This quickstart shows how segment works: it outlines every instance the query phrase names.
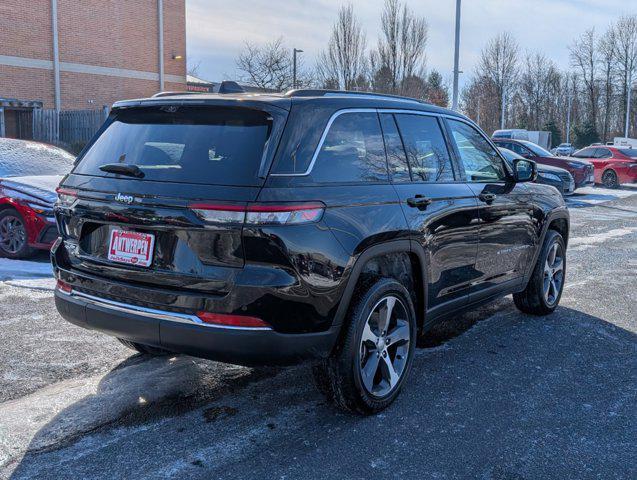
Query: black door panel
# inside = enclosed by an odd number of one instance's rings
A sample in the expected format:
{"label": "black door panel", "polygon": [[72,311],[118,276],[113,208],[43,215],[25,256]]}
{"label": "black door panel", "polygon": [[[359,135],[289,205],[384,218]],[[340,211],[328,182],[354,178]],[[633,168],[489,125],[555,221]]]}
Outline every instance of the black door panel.
{"label": "black door panel", "polygon": [[[433,184],[424,184],[412,183],[395,185],[413,239],[421,245],[428,257],[428,309],[432,309],[450,301],[456,301],[468,295],[470,287],[479,275],[475,268],[475,264],[478,246],[478,233],[477,202],[473,193],[466,185],[461,183]],[[421,195],[428,200],[426,208],[409,205],[409,200]]]}

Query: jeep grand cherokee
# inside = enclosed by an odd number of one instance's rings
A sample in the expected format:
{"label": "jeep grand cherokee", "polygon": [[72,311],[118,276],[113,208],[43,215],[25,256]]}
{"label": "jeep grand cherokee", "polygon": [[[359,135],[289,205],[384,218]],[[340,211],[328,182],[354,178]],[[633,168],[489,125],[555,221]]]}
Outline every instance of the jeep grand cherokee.
{"label": "jeep grand cherokee", "polygon": [[364,414],[380,411],[393,401],[410,372],[417,336],[426,334],[435,322],[511,292],[520,311],[546,315],[557,307],[564,283],[569,217],[560,194],[553,188],[531,183],[537,173],[534,162],[521,158],[508,165],[488,137],[473,122],[458,113],[405,98],[342,92],[302,90],[280,95],[230,94],[172,95],[116,103],[106,123],[82,153],[73,171],[62,181],[55,213],[61,235],[51,251],[57,282],[55,297],[58,310],[69,322],[115,336],[132,349],[149,354],[178,352],[235,364],[256,365],[290,363],[314,359],[313,373],[321,388],[339,407]]}

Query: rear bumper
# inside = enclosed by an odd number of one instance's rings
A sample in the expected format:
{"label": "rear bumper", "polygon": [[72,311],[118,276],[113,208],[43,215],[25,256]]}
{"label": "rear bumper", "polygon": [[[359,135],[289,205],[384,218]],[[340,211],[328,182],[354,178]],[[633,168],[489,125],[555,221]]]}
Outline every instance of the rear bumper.
{"label": "rear bumper", "polygon": [[112,301],[78,292],[65,293],[55,289],[55,303],[59,312],[67,321],[84,328],[98,331],[134,342],[160,347],[171,351],[228,363],[251,366],[293,364],[307,359],[327,357],[336,343],[339,329],[335,326],[324,332],[296,334],[282,334],[270,329],[256,329],[215,326],[199,323],[197,318],[191,315],[151,309]]}

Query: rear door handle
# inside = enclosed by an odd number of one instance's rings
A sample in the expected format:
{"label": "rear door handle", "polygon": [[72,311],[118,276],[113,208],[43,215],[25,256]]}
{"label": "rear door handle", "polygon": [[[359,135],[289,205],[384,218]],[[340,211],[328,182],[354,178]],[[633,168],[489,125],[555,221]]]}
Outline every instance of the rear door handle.
{"label": "rear door handle", "polygon": [[407,203],[410,207],[417,208],[420,210],[426,209],[428,205],[432,203],[432,199],[419,195],[407,199]]}
{"label": "rear door handle", "polygon": [[478,197],[481,201],[490,204],[497,198],[497,195],[493,193],[481,193]]}

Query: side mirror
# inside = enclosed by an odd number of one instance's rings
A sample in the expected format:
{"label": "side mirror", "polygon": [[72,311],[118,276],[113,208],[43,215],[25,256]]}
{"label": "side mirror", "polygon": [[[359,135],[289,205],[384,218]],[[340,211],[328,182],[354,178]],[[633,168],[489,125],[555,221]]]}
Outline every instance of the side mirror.
{"label": "side mirror", "polygon": [[522,159],[517,159],[513,161],[514,177],[515,183],[527,182],[531,182],[536,180],[537,176],[537,167],[536,162],[530,160]]}

